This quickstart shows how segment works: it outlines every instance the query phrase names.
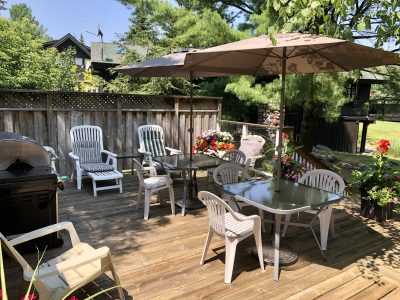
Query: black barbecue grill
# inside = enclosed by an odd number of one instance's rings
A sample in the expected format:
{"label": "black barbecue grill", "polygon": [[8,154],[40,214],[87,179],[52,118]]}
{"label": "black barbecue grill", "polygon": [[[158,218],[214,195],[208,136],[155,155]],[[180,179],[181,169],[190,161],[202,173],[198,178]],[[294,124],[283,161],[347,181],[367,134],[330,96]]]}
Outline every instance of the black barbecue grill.
{"label": "black barbecue grill", "polygon": [[[0,232],[6,236],[11,236],[29,232],[36,229],[53,224],[58,223],[58,202],[57,187],[58,179],[51,166],[51,158],[48,152],[40,145],[30,138],[11,132],[0,132]],[[36,248],[32,245],[42,246],[46,245],[50,247],[55,246],[60,242],[56,237],[56,234],[48,237],[35,240],[30,246],[25,244],[25,248]]]}

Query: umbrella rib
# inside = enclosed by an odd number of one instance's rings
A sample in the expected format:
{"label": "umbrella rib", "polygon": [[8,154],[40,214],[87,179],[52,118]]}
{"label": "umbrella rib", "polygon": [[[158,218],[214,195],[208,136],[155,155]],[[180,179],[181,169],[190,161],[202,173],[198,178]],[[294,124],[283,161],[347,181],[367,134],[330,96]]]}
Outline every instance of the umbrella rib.
{"label": "umbrella rib", "polygon": [[255,71],[255,75],[256,75],[258,71],[262,66],[266,59],[269,57],[281,58],[280,56],[275,54],[275,53],[272,53],[273,54],[274,54],[274,56],[270,55],[271,53],[273,49],[272,48],[268,50],[266,55],[262,55],[264,58],[261,62],[257,67]]}
{"label": "umbrella rib", "polygon": [[[332,60],[325,55],[319,52],[320,50],[315,50],[311,48],[313,51],[326,59],[335,65],[341,68],[346,71],[350,71],[350,69],[345,67],[342,65]],[[310,48],[309,46],[306,47]],[[321,49],[321,51],[322,50],[324,49]],[[325,49],[327,48],[323,48]]]}

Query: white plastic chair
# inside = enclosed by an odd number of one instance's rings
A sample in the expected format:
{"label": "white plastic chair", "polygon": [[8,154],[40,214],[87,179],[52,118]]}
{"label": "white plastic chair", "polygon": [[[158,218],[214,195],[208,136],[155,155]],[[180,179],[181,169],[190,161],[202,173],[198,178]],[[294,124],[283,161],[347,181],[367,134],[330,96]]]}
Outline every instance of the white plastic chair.
{"label": "white plastic chair", "polygon": [[203,265],[213,234],[215,233],[219,236],[225,238],[225,274],[224,283],[231,283],[236,250],[237,244],[241,241],[252,235],[254,235],[257,248],[260,266],[264,273],[264,266],[262,249],[261,226],[261,221],[259,216],[255,215],[249,216],[245,216],[239,213],[235,213],[224,201],[212,193],[205,191],[198,192],[199,199],[206,205],[209,217],[209,226],[208,233],[199,265]]}
{"label": "white plastic chair", "polygon": [[152,175],[148,178],[144,178],[143,173],[144,170],[140,163],[137,160],[133,159],[135,167],[139,180],[139,186],[137,202],[137,209],[139,209],[142,195],[143,189],[145,190],[144,211],[144,219],[148,220],[150,205],[150,199],[152,194],[161,190],[165,189],[169,189],[169,195],[171,206],[172,214],[175,215],[175,208],[174,193],[171,179],[169,175]]}
{"label": "white plastic chair", "polygon": [[[343,195],[345,188],[345,183],[343,179],[336,173],[332,171],[324,169],[315,169],[305,173],[298,181],[298,183],[306,185],[322,190],[340,195]],[[331,215],[329,224],[325,224],[319,214],[318,216],[320,220],[321,234],[324,227],[329,226],[331,233],[332,237],[334,237],[334,217],[332,207],[330,207],[331,211]],[[291,215],[287,214],[285,219],[283,233],[282,231],[282,236],[285,236],[288,227],[290,222]],[[316,214],[320,211],[317,209],[304,211],[311,214]],[[322,241],[321,243],[322,250],[326,250],[326,245],[322,245]]]}
{"label": "white plastic chair", "polygon": [[70,293],[84,286],[106,272],[111,272],[118,290],[120,299],[125,299],[115,267],[108,247],[103,247],[96,249],[85,243],[81,242],[72,223],[70,222],[62,222],[57,224],[51,225],[22,235],[9,241],[0,233],[0,239],[3,249],[22,267],[24,280],[28,282],[32,280],[34,270],[22,256],[18,252],[13,246],[53,233],[63,230],[68,230],[71,240],[72,248],[61,255],[39,266],[39,270],[34,277],[33,285],[38,292],[40,299],[51,299],[56,300],[61,299]]}
{"label": "white plastic chair", "polygon": [[[98,126],[85,125],[79,126],[72,127],[70,131],[72,150],[68,155],[74,160],[77,177],[77,189],[80,190],[82,186],[82,175],[86,172],[98,172],[117,171],[117,155],[109,151],[103,149],[103,144],[102,129]],[[107,159],[105,163],[102,160],[102,153],[107,154]]]}
{"label": "white plastic chair", "polygon": [[239,150],[243,152],[247,158],[246,167],[247,170],[252,169],[254,170],[254,167],[257,159],[263,157],[263,156],[259,154],[261,153],[264,145],[266,141],[263,137],[256,135],[246,135],[248,136],[242,138]]}
{"label": "white plastic chair", "polygon": [[[246,171],[244,167],[236,163],[228,162],[229,163],[224,163],[215,168],[213,174],[213,178],[218,187],[222,187],[223,184],[236,183],[242,181],[250,180],[252,179]],[[248,204],[241,202],[236,201],[234,195],[222,194],[221,196],[223,200],[227,202],[230,207],[236,212],[240,211],[243,206],[247,206]]]}
{"label": "white plastic chair", "polygon": [[[221,157],[223,159],[227,161],[235,163],[241,165],[245,165],[246,161],[246,156],[242,151],[238,150],[228,150],[230,151],[226,151]],[[206,187],[207,190],[208,188],[208,184],[211,182],[213,182],[213,173],[215,169],[216,168],[211,168],[207,170],[208,177]]]}
{"label": "white plastic chair", "polygon": [[167,151],[169,151],[169,155],[179,154],[183,153],[180,150],[168,147],[165,146],[164,137],[164,132],[161,126],[155,125],[143,125],[138,128],[139,143],[139,147],[138,152],[144,154],[144,163],[150,167],[154,167],[157,165],[152,161],[152,157],[157,156],[164,156],[168,154]]}

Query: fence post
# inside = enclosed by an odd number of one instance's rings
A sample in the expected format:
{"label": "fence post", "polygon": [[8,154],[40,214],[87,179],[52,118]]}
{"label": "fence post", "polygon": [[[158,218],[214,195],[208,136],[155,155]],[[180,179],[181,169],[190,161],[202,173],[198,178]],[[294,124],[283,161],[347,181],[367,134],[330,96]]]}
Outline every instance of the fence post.
{"label": "fence post", "polygon": [[47,92],[46,94],[47,104],[47,110],[46,114],[47,124],[47,140],[48,138],[47,144],[52,147],[54,148],[55,146],[52,142],[53,131],[52,120],[53,113],[52,108],[52,102],[53,96],[51,93]]}
{"label": "fence post", "polygon": [[217,110],[218,110],[216,124],[217,122],[216,126],[217,128],[215,129],[220,130],[221,130],[220,122],[222,117],[221,118],[222,103],[222,99],[218,99]]}
{"label": "fence post", "polygon": [[174,106],[174,115],[175,121],[174,132],[174,136],[178,137],[176,138],[178,139],[172,139],[174,142],[173,148],[179,149],[180,139],[179,120],[179,105],[180,103],[179,98],[175,97],[174,98],[175,103]]}
{"label": "fence post", "polygon": [[123,127],[121,126],[124,126],[122,116],[122,109],[121,96],[119,95],[117,95],[117,115],[116,113],[117,127],[116,151],[120,156],[123,152],[123,147],[122,143],[123,137]]}

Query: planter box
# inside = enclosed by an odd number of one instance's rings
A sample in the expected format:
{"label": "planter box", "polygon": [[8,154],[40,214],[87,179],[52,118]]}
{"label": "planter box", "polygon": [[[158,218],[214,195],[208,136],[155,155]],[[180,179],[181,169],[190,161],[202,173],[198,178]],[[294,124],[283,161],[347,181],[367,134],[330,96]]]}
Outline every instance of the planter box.
{"label": "planter box", "polygon": [[379,206],[376,202],[363,199],[361,201],[361,212],[360,212],[362,216],[367,218],[374,219],[379,222],[383,222],[387,220],[389,220],[393,218],[393,205]]}

